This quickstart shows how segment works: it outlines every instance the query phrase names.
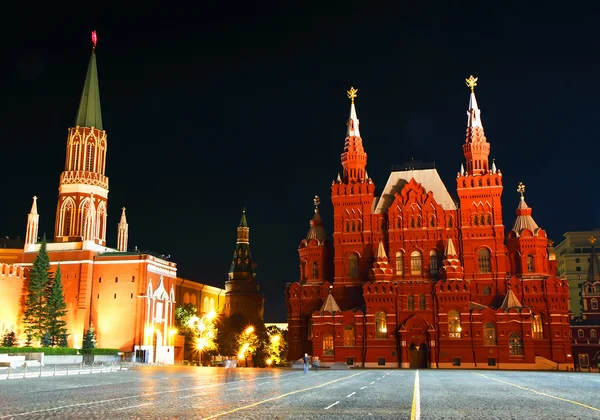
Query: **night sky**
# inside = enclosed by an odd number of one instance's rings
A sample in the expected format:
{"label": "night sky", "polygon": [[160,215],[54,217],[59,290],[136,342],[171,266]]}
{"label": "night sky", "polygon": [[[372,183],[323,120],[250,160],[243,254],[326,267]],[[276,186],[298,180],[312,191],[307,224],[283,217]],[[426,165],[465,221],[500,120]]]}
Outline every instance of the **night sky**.
{"label": "night sky", "polygon": [[98,31],[97,55],[103,122],[108,134],[107,175],[110,179],[108,245],[115,247],[121,206],[127,208],[130,246],[171,255],[180,276],[224,288],[242,208],[247,207],[252,252],[262,292],[266,295],[265,321],[286,321],[285,283],[298,280],[298,244],[306,234],[313,214],[312,197],[320,194],[325,227],[331,233],[330,185],[339,170],[350,103],[345,92],[352,86],[359,88],[356,104],[371,177],[381,193],[391,167],[412,159],[434,162],[451,195],[456,196],[455,175],[462,165],[469,91],[463,80],[471,74],[480,77],[476,92],[491,153],[504,177],[504,224],[511,227],[519,198],[516,187],[520,180],[527,185],[526,198],[535,219],[557,243],[566,231],[591,229],[600,225],[595,174],[598,163],[598,122],[600,114],[600,38],[597,25],[600,7],[572,1],[568,9],[495,2],[495,9],[476,7],[477,2],[406,1],[404,6],[367,8],[348,2],[333,4],[302,2],[290,7],[268,2],[199,6],[195,9],[104,9],[101,3],[84,4],[70,10],[10,10],[0,30],[2,50],[0,102],[3,177],[0,234],[23,238],[32,195],[39,196],[40,233],[53,237],[58,183],[64,164],[67,129],[73,125],[91,51],[90,30]]}

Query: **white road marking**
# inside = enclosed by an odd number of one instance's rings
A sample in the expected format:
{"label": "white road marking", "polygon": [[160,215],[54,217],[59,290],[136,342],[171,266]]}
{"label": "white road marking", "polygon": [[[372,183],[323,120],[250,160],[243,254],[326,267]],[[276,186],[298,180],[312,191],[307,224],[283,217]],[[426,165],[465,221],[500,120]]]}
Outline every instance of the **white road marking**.
{"label": "white road marking", "polygon": [[152,403],[150,402],[148,403],[146,403],[135,405],[123,407],[112,410],[113,411],[118,411],[123,410],[140,407],[142,406],[151,405]]}
{"label": "white road marking", "polygon": [[419,376],[419,372],[420,371],[416,370],[415,375],[414,389],[413,400],[411,409],[411,413],[410,420],[420,420],[420,395]]}
{"label": "white road marking", "polygon": [[377,380],[383,379],[381,378],[377,378]]}
{"label": "white road marking", "polygon": [[336,401],[336,402],[332,404],[327,407],[323,408],[326,410],[327,410],[338,404],[339,404],[340,401]]}
{"label": "white road marking", "polygon": [[362,390],[368,387],[366,386],[359,388]]}
{"label": "white road marking", "polygon": [[370,383],[371,385],[375,383],[375,381],[373,381]]}
{"label": "white road marking", "polygon": [[350,393],[352,394],[347,395],[346,399],[347,398],[348,398],[354,395],[355,394],[357,393],[355,392]]}

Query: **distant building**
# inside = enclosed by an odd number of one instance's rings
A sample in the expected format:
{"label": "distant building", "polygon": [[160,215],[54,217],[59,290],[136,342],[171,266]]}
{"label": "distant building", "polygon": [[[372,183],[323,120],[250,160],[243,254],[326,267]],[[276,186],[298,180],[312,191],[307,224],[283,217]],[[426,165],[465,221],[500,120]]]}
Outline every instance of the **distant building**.
{"label": "distant building", "polygon": [[[96,332],[98,346],[143,354],[145,361],[171,363],[183,357],[182,346],[174,326],[175,308],[178,302],[191,303],[200,311],[219,310],[224,307],[224,290],[177,277],[177,266],[167,256],[137,249],[131,250],[128,245],[128,224],[124,207],[117,228],[117,248],[108,247],[106,242],[109,181],[105,174],[106,165],[107,133],[104,129],[101,114],[96,54],[94,45],[74,126],[68,129],[65,168],[60,177],[54,237],[47,245],[52,270],[60,264],[67,310],[68,346],[80,347],[86,330],[92,325]],[[28,217],[25,240],[0,240],[0,335],[10,331],[17,333],[22,344],[25,340],[22,321],[23,308],[22,303],[27,293],[27,276],[39,250],[37,198],[33,196],[33,203]]]}
{"label": "distant building", "polygon": [[466,80],[471,88],[466,139],[462,146],[465,162],[456,176],[457,198],[451,196],[434,166],[411,162],[393,170],[383,190],[376,196],[375,184],[366,171],[367,161],[354,102],[357,90],[347,92],[352,101],[341,163],[344,171],[330,184],[333,209],[332,239],[327,236],[319,208],[320,199],[315,198],[315,211],[308,233],[299,246],[300,278],[286,286],[289,332],[289,360],[298,360],[305,351],[318,357],[323,365],[338,363],[370,367],[431,368],[566,369],[572,366],[568,304],[569,291],[567,282],[556,276],[556,263],[545,231],[537,225],[524,198],[525,186],[519,185],[520,196],[513,225],[507,232],[502,219],[503,176],[489,156],[490,146],[485,135],[474,90],[476,78]]}
{"label": "distant building", "polygon": [[587,280],[588,267],[590,263],[590,256],[592,247],[588,239],[593,236],[600,237],[600,229],[590,230],[592,231],[566,232],[563,236],[566,238],[556,246],[555,249],[558,265],[558,272],[559,276],[568,280],[570,292],[570,309],[573,317],[580,317],[582,313],[582,286]]}

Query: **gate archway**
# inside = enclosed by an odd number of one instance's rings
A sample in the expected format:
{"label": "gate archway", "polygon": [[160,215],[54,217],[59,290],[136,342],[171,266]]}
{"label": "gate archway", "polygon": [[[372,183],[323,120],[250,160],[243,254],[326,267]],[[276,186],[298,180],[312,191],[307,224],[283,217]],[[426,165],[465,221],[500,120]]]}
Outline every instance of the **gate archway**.
{"label": "gate archway", "polygon": [[409,356],[410,368],[417,369],[428,368],[428,350],[426,344],[422,343],[418,344],[411,343],[409,347]]}

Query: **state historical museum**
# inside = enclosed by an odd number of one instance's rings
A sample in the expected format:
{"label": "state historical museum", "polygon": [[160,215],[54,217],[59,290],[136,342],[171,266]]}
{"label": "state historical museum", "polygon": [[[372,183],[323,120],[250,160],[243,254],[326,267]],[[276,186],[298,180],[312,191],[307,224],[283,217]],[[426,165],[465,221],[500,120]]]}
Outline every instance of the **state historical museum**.
{"label": "state historical museum", "polygon": [[435,168],[412,164],[391,173],[380,195],[376,195],[374,181],[366,174],[367,155],[363,147],[354,100],[358,91],[352,88],[347,94],[352,99],[344,148],[341,158],[343,173],[332,183],[333,225],[333,242],[327,235],[319,210],[319,199],[315,196],[315,211],[307,236],[299,243],[300,280],[286,285],[289,333],[289,360],[297,360],[306,352],[319,358],[322,366],[428,368],[542,369],[564,370],[572,368],[567,281],[556,276],[556,257],[544,230],[538,227],[524,198],[525,185],[519,184],[520,200],[515,199],[517,217],[507,234],[502,218],[502,173],[489,158],[490,144],[486,139],[474,90],[477,79],[471,76],[466,83],[471,89],[466,138],[463,148],[465,161],[456,177],[456,200],[451,196]]}

